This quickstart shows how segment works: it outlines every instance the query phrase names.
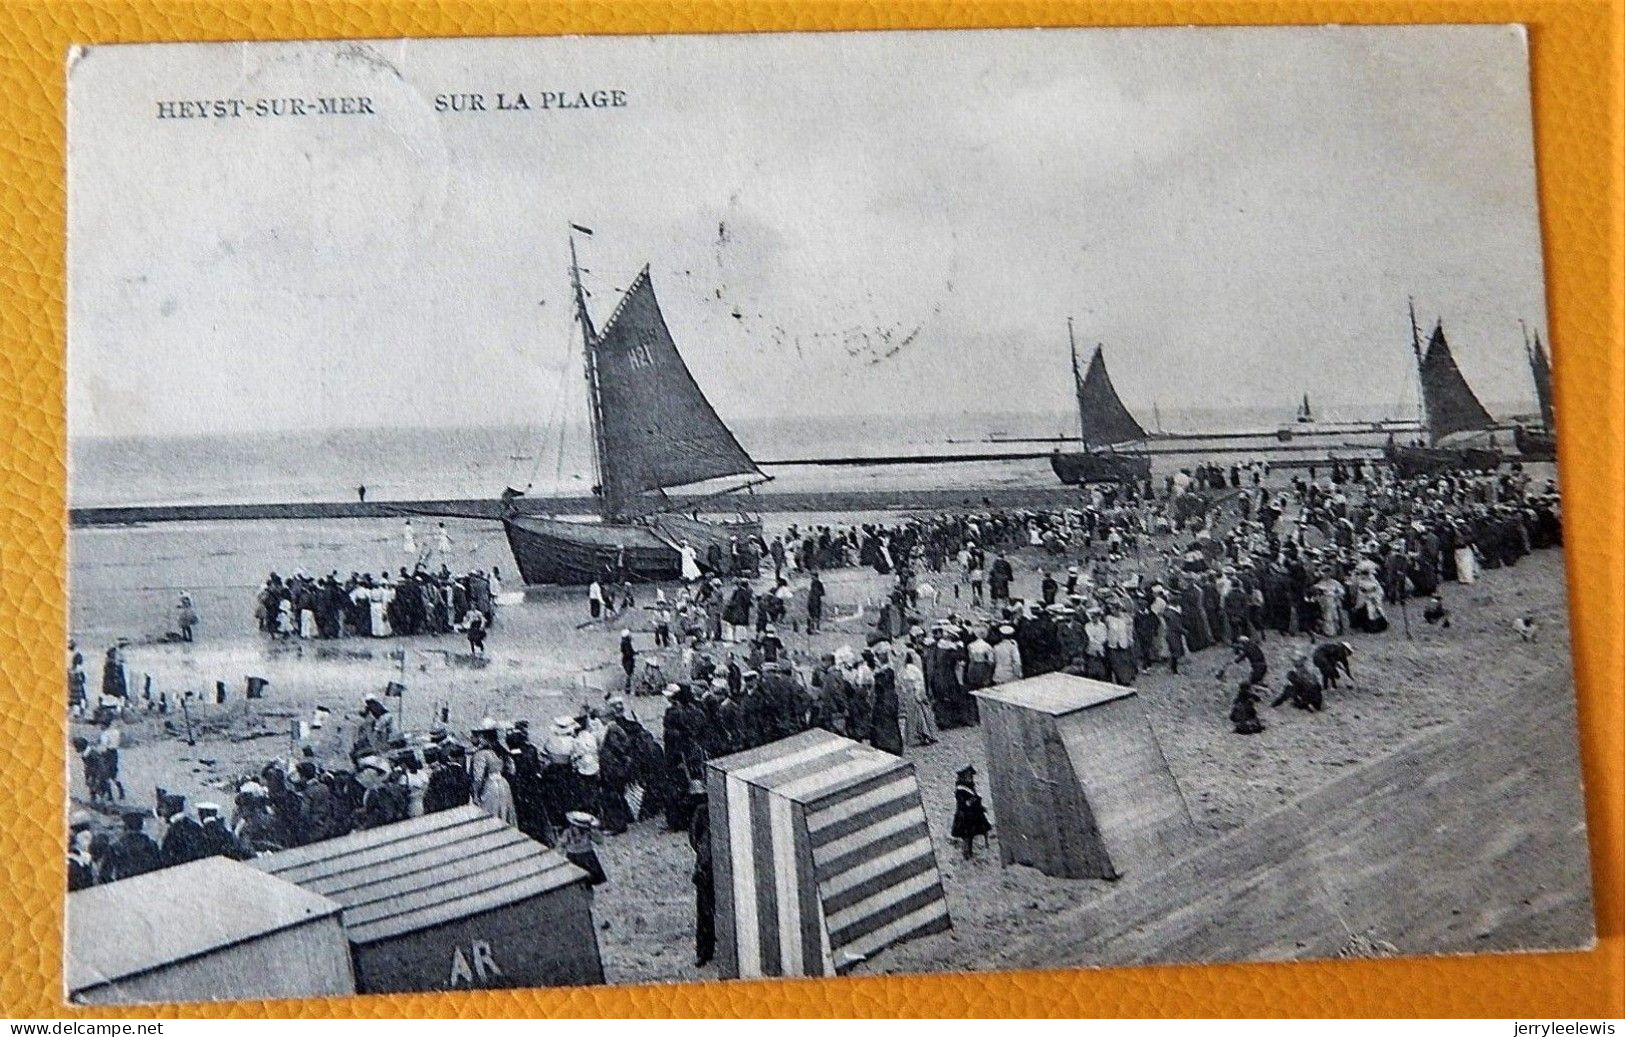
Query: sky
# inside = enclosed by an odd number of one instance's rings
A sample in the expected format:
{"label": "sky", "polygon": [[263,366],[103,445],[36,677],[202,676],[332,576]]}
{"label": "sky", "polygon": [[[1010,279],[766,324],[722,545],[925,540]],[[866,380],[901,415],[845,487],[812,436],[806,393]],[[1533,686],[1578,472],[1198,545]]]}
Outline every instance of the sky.
{"label": "sky", "polygon": [[[1063,410],[1071,405],[1066,318],[1083,346],[1103,342],[1114,383],[1132,410],[1277,406],[1286,418],[1306,391],[1321,405],[1415,406],[1407,296],[1427,329],[1440,316],[1463,371],[1492,410],[1533,406],[1519,323],[1546,327],[1525,38],[1518,26],[1084,30],[107,46],[69,56],[69,424],[72,437],[361,427],[527,424],[584,414],[579,337],[571,321],[568,224],[592,228],[576,242],[599,324],[645,262],[680,350],[723,417]],[[369,97],[373,115],[157,119],[159,101]],[[436,112],[437,94],[525,94],[530,111]],[[540,110],[542,93],[623,90],[624,107]]]}

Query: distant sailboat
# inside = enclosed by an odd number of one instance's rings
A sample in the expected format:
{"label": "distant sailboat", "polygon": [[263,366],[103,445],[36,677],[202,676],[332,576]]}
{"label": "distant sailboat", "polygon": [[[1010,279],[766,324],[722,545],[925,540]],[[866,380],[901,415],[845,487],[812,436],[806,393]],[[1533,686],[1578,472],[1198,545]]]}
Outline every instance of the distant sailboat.
{"label": "distant sailboat", "polygon": [[711,544],[727,549],[732,539],[761,534],[760,520],[713,522],[671,514],[664,490],[732,476],[753,477],[725,493],[768,481],[699,388],[676,346],[657,301],[647,266],[636,276],[602,330],[595,331],[587,306],[571,237],[571,278],[584,349],[600,522],[582,522],[519,514],[511,509],[504,519],[505,532],[525,583],[585,584],[596,579],[629,580],[675,579],[682,574],[681,546],[687,541],[702,565]]}
{"label": "distant sailboat", "polygon": [[[1427,438],[1426,445],[1405,446],[1394,443],[1392,435],[1384,453],[1403,477],[1454,470],[1493,470],[1501,464],[1500,452],[1493,447],[1493,430],[1497,424],[1466,381],[1453,357],[1440,322],[1436,324],[1424,351],[1412,306],[1411,312],[1412,346],[1417,365],[1422,415],[1421,423]],[[1491,431],[1491,447],[1457,445],[1467,434]]]}
{"label": "distant sailboat", "polygon": [[1315,422],[1315,418],[1312,411],[1308,394],[1305,392],[1296,416],[1296,421],[1301,424],[1310,424]]}
{"label": "distant sailboat", "polygon": [[1552,394],[1550,360],[1537,332],[1531,343],[1525,330],[1525,348],[1536,390],[1543,426],[1540,430],[1527,429],[1520,425],[1514,429],[1515,443],[1524,460],[1552,461],[1556,458],[1555,435],[1555,419]]}
{"label": "distant sailboat", "polygon": [[1051,456],[1052,468],[1063,483],[1074,485],[1101,482],[1143,481],[1151,478],[1149,459],[1114,452],[1119,446],[1147,441],[1148,434],[1120,399],[1107,372],[1101,344],[1096,346],[1086,371],[1080,371],[1076,344],[1069,318],[1068,327],[1075,390],[1078,404],[1083,452],[1063,452],[1058,449]]}

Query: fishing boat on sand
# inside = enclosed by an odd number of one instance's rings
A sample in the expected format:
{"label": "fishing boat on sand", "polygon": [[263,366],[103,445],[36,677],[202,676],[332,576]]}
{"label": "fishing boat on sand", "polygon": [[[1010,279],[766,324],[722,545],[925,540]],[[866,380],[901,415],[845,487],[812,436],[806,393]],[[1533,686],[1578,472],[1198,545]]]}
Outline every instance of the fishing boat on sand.
{"label": "fishing boat on sand", "polygon": [[1120,399],[1106,370],[1102,346],[1097,344],[1086,371],[1081,371],[1070,319],[1068,326],[1074,384],[1080,416],[1082,451],[1063,451],[1058,447],[1051,455],[1051,467],[1063,483],[1070,485],[1106,482],[1135,482],[1149,480],[1152,466],[1147,458],[1118,452],[1119,448],[1129,443],[1142,443],[1150,437]]}
{"label": "fishing boat on sand", "polygon": [[679,352],[658,303],[646,265],[636,277],[601,330],[596,330],[588,310],[572,235],[570,245],[575,318],[581,329],[592,435],[597,521],[520,513],[512,506],[517,490],[503,494],[509,505],[502,524],[525,584],[580,584],[597,580],[667,580],[681,577],[685,547],[703,569],[713,544],[727,554],[733,540],[761,534],[761,520],[740,514],[724,519],[703,518],[690,504],[688,514],[676,514],[664,490],[743,475],[747,480],[715,493],[717,497],[769,481],[713,408]]}
{"label": "fishing boat on sand", "polygon": [[[1457,366],[1442,329],[1442,321],[1437,322],[1424,351],[1412,306],[1411,311],[1412,342],[1420,386],[1421,424],[1427,440],[1425,444],[1401,445],[1391,435],[1383,454],[1403,478],[1450,471],[1492,471],[1500,466],[1502,457],[1493,440],[1497,423],[1474,393]],[[1476,444],[1484,432],[1489,434],[1488,446]]]}

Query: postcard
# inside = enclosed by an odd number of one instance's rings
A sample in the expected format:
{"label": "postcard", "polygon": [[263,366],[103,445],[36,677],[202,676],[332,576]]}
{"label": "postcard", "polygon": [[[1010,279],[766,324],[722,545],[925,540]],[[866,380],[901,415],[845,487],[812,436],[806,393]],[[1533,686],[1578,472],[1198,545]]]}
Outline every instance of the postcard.
{"label": "postcard", "polygon": [[69,521],[66,999],[87,1004],[1583,948],[1594,938],[1568,617],[1549,342],[1524,29],[1494,25],[919,32],[79,46],[68,55]]}

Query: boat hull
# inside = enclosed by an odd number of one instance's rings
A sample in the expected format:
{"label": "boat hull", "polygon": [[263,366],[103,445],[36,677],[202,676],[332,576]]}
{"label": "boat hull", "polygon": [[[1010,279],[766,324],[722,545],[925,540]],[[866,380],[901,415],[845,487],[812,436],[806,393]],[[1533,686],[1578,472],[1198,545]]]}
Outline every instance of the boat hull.
{"label": "boat hull", "polygon": [[702,569],[711,542],[727,545],[734,537],[761,536],[760,520],[709,522],[666,515],[635,523],[600,523],[574,522],[539,516],[510,516],[504,519],[504,529],[524,584],[584,585],[594,580],[646,582],[678,580],[682,577],[679,545],[685,538],[693,546]]}
{"label": "boat hull", "polygon": [[1520,426],[1514,429],[1514,440],[1522,459],[1530,461],[1556,461],[1556,448],[1555,437],[1551,432],[1527,430]]}
{"label": "boat hull", "polygon": [[1151,478],[1151,465],[1149,459],[1109,453],[1068,452],[1055,451],[1051,456],[1052,469],[1060,480],[1066,485],[1081,485],[1094,483],[1143,482]]}
{"label": "boat hull", "polygon": [[1392,464],[1400,476],[1405,478],[1456,471],[1493,471],[1499,468],[1502,462],[1501,454],[1497,450],[1486,448],[1399,446],[1389,446],[1384,451],[1385,459]]}

